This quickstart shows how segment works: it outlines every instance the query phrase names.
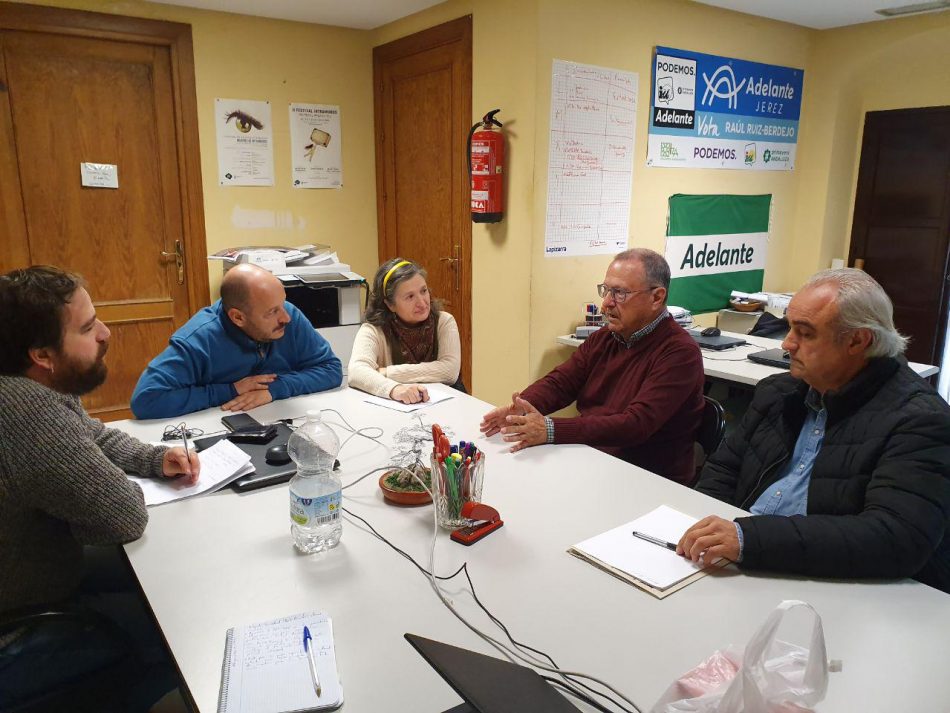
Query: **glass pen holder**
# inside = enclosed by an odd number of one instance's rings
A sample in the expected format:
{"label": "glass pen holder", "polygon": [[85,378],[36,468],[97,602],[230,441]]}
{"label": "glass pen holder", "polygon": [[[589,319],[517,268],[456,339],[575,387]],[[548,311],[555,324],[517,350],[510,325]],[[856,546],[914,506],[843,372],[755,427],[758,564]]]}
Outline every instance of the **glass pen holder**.
{"label": "glass pen holder", "polygon": [[463,460],[448,459],[451,463],[443,462],[436,456],[432,455],[432,491],[439,524],[442,528],[452,530],[469,525],[471,521],[461,515],[462,507],[468,502],[480,502],[483,483],[485,460],[484,453],[479,453],[479,459],[467,463]]}

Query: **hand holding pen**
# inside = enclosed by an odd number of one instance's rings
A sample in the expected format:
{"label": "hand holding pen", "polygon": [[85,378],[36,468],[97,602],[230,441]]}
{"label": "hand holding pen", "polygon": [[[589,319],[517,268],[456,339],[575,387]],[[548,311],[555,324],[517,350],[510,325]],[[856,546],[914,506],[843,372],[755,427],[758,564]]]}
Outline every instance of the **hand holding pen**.
{"label": "hand holding pen", "polygon": [[201,465],[197,453],[188,447],[187,430],[186,424],[182,423],[180,427],[184,447],[176,447],[170,448],[164,453],[162,468],[163,475],[167,477],[185,476],[183,480],[187,485],[194,485],[199,479]]}

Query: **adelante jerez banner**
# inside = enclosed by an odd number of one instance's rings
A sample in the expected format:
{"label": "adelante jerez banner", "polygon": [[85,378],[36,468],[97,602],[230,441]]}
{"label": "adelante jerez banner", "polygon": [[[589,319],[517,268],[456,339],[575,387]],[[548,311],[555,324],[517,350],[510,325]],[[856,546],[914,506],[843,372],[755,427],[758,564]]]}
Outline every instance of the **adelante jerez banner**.
{"label": "adelante jerez banner", "polygon": [[795,161],[804,73],[801,69],[766,64],[657,46],[654,58],[647,164],[651,166],[741,169],[748,170],[793,170]]}
{"label": "adelante jerez banner", "polygon": [[727,307],[732,289],[750,293],[762,291],[770,221],[771,195],[678,195],[669,198],[669,227],[667,232],[666,255],[671,271],[671,279],[668,302],[696,313],[714,311]]}

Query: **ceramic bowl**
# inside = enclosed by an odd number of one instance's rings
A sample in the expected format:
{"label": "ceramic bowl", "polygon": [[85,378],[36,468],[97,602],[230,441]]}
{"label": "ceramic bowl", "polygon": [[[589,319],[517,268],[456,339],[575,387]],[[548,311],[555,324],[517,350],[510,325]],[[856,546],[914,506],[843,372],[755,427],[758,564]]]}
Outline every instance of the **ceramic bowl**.
{"label": "ceramic bowl", "polygon": [[385,499],[396,504],[414,506],[423,505],[431,502],[430,495],[424,491],[408,491],[396,490],[390,487],[386,482],[391,473],[387,470],[379,479],[379,486]]}

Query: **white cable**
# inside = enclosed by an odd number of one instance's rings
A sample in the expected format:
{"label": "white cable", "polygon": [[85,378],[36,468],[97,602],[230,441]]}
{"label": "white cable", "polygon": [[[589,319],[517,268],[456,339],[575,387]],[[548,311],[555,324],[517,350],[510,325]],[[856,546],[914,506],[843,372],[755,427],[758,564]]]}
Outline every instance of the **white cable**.
{"label": "white cable", "polygon": [[602,680],[584,673],[555,668],[541,664],[527,656],[520,650],[511,648],[482,631],[472,624],[454,608],[454,604],[443,592],[434,575],[434,555],[437,538],[439,531],[437,503],[432,491],[428,488],[419,476],[412,472],[413,476],[432,498],[433,506],[433,534],[430,547],[428,572],[430,584],[438,597],[447,608],[468,628],[478,636],[505,655],[509,659],[516,658],[538,669],[556,674],[564,679],[566,687],[582,696],[587,696],[575,689],[573,683],[566,676],[573,676],[587,679],[603,686],[631,705],[638,713],[641,709],[629,698],[611,685]]}

